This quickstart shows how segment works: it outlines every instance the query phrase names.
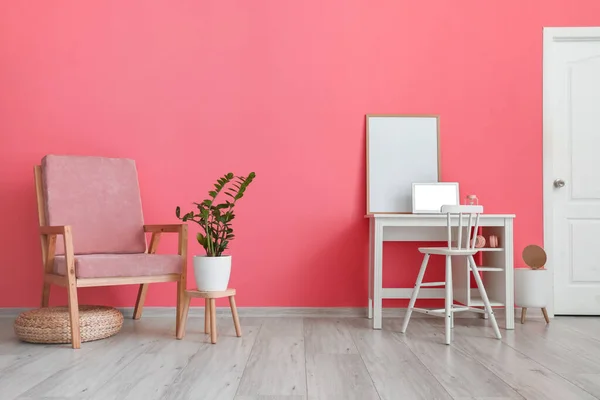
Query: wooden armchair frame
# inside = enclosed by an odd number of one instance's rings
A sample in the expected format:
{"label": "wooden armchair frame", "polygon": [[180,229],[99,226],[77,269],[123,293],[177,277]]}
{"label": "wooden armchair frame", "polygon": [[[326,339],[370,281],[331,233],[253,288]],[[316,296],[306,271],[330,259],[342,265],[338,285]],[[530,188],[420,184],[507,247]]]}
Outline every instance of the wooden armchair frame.
{"label": "wooden armchair frame", "polygon": [[[136,284],[140,284],[133,316],[133,320],[141,318],[149,283],[172,282],[177,282],[176,333],[180,328],[187,274],[187,225],[183,224],[151,225],[143,225],[144,232],[152,234],[146,253],[152,254],[156,252],[162,233],[178,233],[178,254],[183,257],[182,273],[148,276],[89,278],[80,279],[76,277],[75,264],[75,255],[73,245],[71,226],[48,226],[46,216],[41,165],[37,165],[34,169],[35,182],[40,230],[40,234],[44,272],[41,306],[48,307],[51,284],[66,287],[68,292],[68,306],[71,324],[72,344],[73,349],[79,349],[81,345],[77,288],[82,287],[109,286]],[[66,266],[66,276],[54,274],[54,265],[56,246],[58,235],[63,237]]]}

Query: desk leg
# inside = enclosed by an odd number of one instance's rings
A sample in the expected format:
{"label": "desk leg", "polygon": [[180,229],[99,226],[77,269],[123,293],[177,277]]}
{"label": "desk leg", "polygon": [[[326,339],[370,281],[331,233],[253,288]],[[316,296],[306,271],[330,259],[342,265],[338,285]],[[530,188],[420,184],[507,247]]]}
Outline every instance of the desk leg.
{"label": "desk leg", "polygon": [[373,329],[382,329],[382,278],[383,254],[383,227],[380,222],[375,221],[374,227],[373,252],[374,275],[373,282]]}
{"label": "desk leg", "polygon": [[507,330],[511,330],[515,329],[514,318],[514,248],[513,225],[513,219],[505,219],[505,277],[505,327]]}
{"label": "desk leg", "polygon": [[369,218],[369,237],[368,274],[368,308],[367,315],[369,319],[373,319],[373,251],[373,238],[374,229],[373,228],[375,223],[374,218]]}

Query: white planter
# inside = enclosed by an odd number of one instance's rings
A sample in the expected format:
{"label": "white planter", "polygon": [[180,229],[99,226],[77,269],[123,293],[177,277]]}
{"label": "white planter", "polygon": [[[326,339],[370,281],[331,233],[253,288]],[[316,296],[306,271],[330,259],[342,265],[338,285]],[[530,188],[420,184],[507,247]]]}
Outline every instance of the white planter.
{"label": "white planter", "polygon": [[541,269],[535,270],[527,268],[515,268],[514,271],[515,293],[515,303],[517,306],[531,308],[543,308],[547,306],[548,281],[549,273],[547,269]]}
{"label": "white planter", "polygon": [[222,291],[227,289],[231,270],[231,256],[207,257],[209,256],[194,256],[193,262],[194,264],[194,272],[197,290],[202,291]]}

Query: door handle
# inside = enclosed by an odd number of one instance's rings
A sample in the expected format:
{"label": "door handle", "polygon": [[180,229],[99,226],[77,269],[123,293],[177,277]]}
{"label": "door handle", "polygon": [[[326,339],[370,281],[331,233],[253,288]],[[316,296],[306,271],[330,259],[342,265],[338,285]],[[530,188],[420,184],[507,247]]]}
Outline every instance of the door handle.
{"label": "door handle", "polygon": [[559,178],[554,180],[553,184],[555,188],[561,188],[565,186],[565,182],[564,180]]}

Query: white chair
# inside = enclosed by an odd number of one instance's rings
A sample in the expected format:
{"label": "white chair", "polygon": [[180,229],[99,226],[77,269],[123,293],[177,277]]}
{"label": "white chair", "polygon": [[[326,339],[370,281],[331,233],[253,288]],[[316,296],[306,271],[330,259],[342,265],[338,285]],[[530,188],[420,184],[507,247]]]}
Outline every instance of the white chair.
{"label": "white chair", "polygon": [[[473,257],[478,251],[475,245],[479,223],[479,216],[483,211],[483,206],[477,205],[455,205],[451,206],[441,206],[441,212],[447,215],[447,225],[448,247],[418,248],[424,257],[416,282],[404,320],[401,332],[405,333],[413,311],[444,317],[445,321],[445,344],[451,344],[451,330],[453,326],[454,312],[471,311],[488,314],[497,339],[501,339],[501,335],[491,306],[481,278]],[[470,268],[476,281],[484,305],[484,309],[453,305],[452,272],[452,256],[466,256]],[[423,309],[414,307],[420,287],[436,287],[445,285],[445,308],[435,310]],[[440,255],[445,256],[445,282],[436,282],[422,283],[430,255]],[[457,216],[458,221],[457,240],[453,248],[452,231],[452,216]],[[463,246],[463,228],[468,228],[464,235],[467,243]],[[463,221],[468,216],[468,227],[463,225]],[[471,224],[475,215],[475,226]]]}

